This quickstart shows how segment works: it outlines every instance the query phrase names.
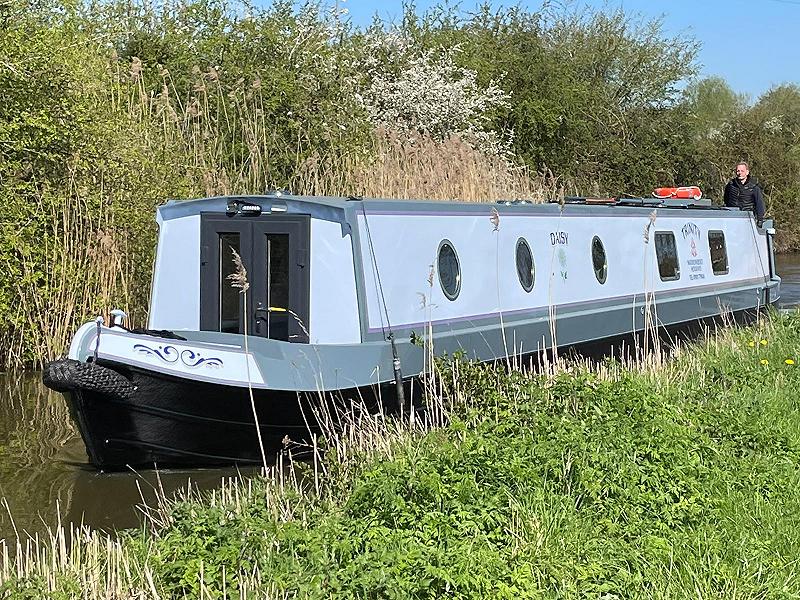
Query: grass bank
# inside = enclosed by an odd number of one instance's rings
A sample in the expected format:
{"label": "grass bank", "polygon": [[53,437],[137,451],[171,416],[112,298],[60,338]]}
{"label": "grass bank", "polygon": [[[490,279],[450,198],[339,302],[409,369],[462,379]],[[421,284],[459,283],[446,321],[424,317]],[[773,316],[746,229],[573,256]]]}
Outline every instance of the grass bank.
{"label": "grass bank", "polygon": [[529,597],[660,598],[783,598],[800,596],[797,558],[800,554],[800,417],[796,392],[800,384],[800,313],[784,316],[775,314],[752,328],[730,329],[664,357],[655,355],[630,366],[611,361],[599,365],[557,364],[535,373],[455,361],[441,367],[435,382],[433,422],[400,425],[377,418],[356,419],[342,435],[331,439],[324,458],[254,481],[229,483],[211,497],[180,499],[149,508],[145,526],[111,540],[96,532],[78,532],[70,545],[65,528],[55,531],[51,539],[7,549],[2,562],[2,597],[227,598],[525,598]]}

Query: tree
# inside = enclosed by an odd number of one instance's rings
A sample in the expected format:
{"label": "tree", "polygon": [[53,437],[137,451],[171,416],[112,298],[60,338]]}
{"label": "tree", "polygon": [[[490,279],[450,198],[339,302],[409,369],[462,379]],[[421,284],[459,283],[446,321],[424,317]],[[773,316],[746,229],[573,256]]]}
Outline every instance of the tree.
{"label": "tree", "polygon": [[510,95],[508,107],[496,107],[491,114],[494,130],[513,134],[513,153],[535,170],[548,168],[570,182],[575,191],[618,193],[647,193],[656,184],[672,183],[676,176],[676,156],[684,151],[685,141],[678,133],[683,123],[681,83],[695,73],[696,42],[665,36],[660,21],[641,22],[620,11],[609,13],[585,11],[571,12],[546,6],[539,12],[530,12],[520,8],[494,9],[485,4],[476,14],[463,19],[441,7],[415,20],[405,19],[404,30],[425,47],[456,45],[463,50],[456,59],[477,72],[479,84],[499,80]]}
{"label": "tree", "polygon": [[726,124],[738,118],[747,109],[747,99],[744,95],[735,93],[723,78],[717,76],[713,76],[694,81],[687,87],[686,96],[689,111],[694,121],[696,133],[700,138],[713,138],[718,135]]}

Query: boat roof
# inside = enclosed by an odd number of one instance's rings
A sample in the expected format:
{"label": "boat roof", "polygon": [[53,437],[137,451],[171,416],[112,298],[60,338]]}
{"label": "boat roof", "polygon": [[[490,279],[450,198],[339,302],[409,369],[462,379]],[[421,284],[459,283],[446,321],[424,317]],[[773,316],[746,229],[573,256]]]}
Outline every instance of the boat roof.
{"label": "boat roof", "polygon": [[709,199],[609,198],[571,197],[555,200],[534,202],[527,200],[497,200],[493,202],[479,202],[424,200],[408,200],[352,197],[304,196],[278,192],[264,195],[233,195],[183,200],[170,200],[156,209],[158,222],[206,212],[226,212],[233,203],[258,205],[265,214],[285,212],[294,213],[306,213],[322,218],[342,219],[344,213],[364,209],[374,212],[402,214],[412,212],[459,214],[485,211],[489,206],[505,212],[511,206],[512,210],[553,212],[581,207],[621,207],[653,210],[659,208],[724,211],[738,213],[739,209],[729,209],[723,206],[713,205]]}

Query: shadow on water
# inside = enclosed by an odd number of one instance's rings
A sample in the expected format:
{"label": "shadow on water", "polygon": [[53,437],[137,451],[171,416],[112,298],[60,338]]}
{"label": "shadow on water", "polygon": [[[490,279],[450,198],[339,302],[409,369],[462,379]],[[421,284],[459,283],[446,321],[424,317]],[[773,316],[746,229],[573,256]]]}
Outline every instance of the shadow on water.
{"label": "shadow on water", "polygon": [[[59,522],[59,512],[61,523],[80,523],[107,531],[137,526],[140,522],[139,506],[143,496],[148,505],[153,503],[159,486],[169,495],[188,486],[203,490],[218,488],[223,478],[237,476],[236,469],[197,469],[112,473],[99,473],[88,464],[82,440],[72,423],[63,397],[42,386],[39,373],[0,374],[0,498],[5,499],[0,511],[0,539],[15,539],[17,531],[20,535],[42,533]],[[780,307],[800,306],[800,254],[777,256],[777,272],[783,279]],[[240,473],[246,476],[256,472],[251,469]]]}
{"label": "shadow on water", "polygon": [[0,498],[5,499],[0,509],[0,539],[14,540],[18,534],[23,538],[43,532],[60,522],[81,524],[108,531],[139,526],[142,499],[153,506],[157,489],[161,488],[168,496],[191,485],[195,489],[206,490],[219,487],[223,478],[253,474],[256,469],[194,469],[112,473],[100,473],[89,465],[82,441],[70,418],[64,397],[42,386],[40,373],[0,374]]}

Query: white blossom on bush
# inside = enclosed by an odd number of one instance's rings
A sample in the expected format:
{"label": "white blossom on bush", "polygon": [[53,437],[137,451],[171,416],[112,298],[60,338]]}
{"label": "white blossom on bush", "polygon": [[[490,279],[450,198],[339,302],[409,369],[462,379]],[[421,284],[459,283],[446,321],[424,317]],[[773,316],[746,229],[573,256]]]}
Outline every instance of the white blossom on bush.
{"label": "white blossom on bush", "polygon": [[775,134],[779,133],[783,130],[784,126],[783,121],[783,115],[776,115],[766,120],[763,124],[764,129],[771,134]]}
{"label": "white blossom on bush", "polygon": [[510,136],[503,138],[490,128],[489,120],[491,111],[508,105],[509,95],[493,80],[484,88],[477,83],[477,72],[456,65],[455,57],[461,51],[458,46],[420,51],[403,36],[393,32],[383,32],[372,39],[362,67],[366,82],[364,88],[355,98],[361,102],[372,125],[377,128],[427,136],[441,141],[455,135],[491,154],[498,155],[506,153],[510,144]]}

